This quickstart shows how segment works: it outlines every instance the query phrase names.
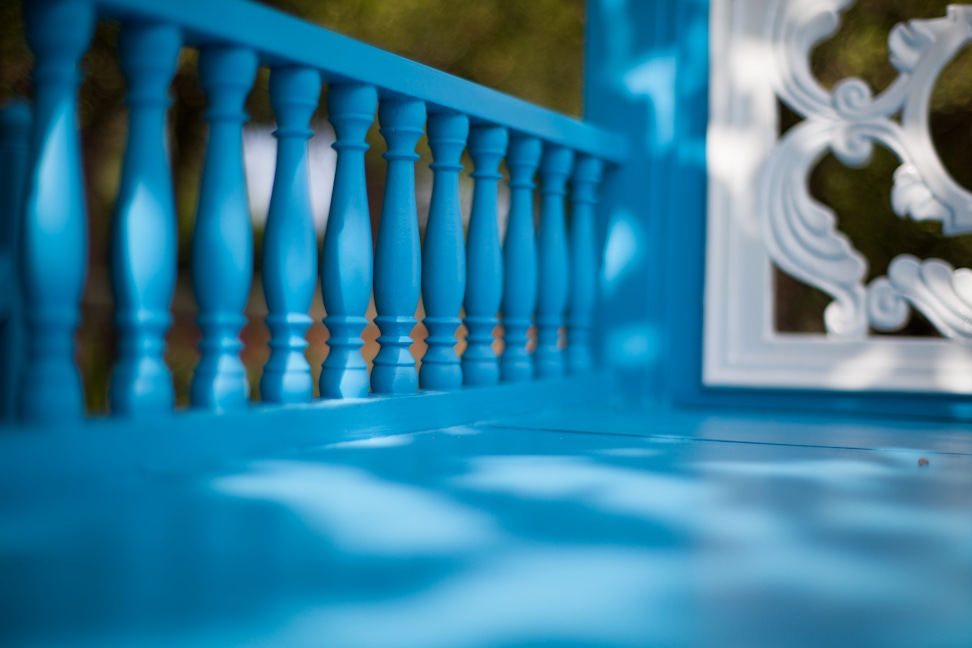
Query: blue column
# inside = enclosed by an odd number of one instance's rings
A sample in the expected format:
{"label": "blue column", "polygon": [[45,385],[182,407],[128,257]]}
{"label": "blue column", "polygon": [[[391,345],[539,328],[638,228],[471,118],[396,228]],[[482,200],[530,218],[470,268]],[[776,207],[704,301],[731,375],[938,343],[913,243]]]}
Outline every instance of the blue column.
{"label": "blue column", "polygon": [[242,126],[247,118],[243,105],[256,76],[257,58],[253,50],[234,47],[215,46],[203,49],[200,58],[200,78],[209,102],[206,118],[210,127],[192,249],[193,282],[199,309],[198,321],[203,335],[200,345],[201,355],[191,387],[191,401],[196,408],[222,410],[242,407],[248,402],[249,388],[246,370],[239,355],[242,344],[238,335],[245,322],[244,312],[252,282],[253,242],[242,155]]}
{"label": "blue column", "polygon": [[535,137],[513,135],[510,140],[506,163],[510,173],[510,207],[503,251],[505,268],[502,307],[505,345],[500,365],[502,380],[512,382],[532,379],[534,375],[533,357],[527,350],[528,331],[533,322],[533,315],[537,298],[537,256],[534,220],[534,177],[540,162],[542,143]]}
{"label": "blue column", "polygon": [[377,104],[377,95],[374,86],[350,84],[330,85],[327,98],[329,117],[337,135],[333,147],[337,152],[336,170],[321,262],[322,301],[327,315],[324,322],[329,331],[329,353],[323,364],[319,384],[321,396],[327,398],[365,397],[369,390],[369,376],[360,349],[363,343],[361,334],[367,323],[366,314],[371,297],[373,266],[371,225],[365,176],[366,133],[373,122]]}
{"label": "blue column", "polygon": [[422,134],[426,116],[424,103],[418,100],[392,98],[382,100],[379,107],[380,131],[389,149],[382,155],[387,161],[388,169],[375,255],[374,295],[377,312],[376,322],[382,335],[378,339],[380,349],[374,361],[371,378],[372,390],[376,393],[407,393],[416,391],[418,382],[414,359],[409,348],[413,341],[410,334],[416,323],[414,316],[418,303],[420,287],[420,245],[415,196],[414,162],[420,157],[413,152]]}
{"label": "blue column", "polygon": [[74,357],[74,336],[79,320],[80,305],[87,268],[87,221],[76,111],[76,96],[79,79],[78,62],[89,43],[94,25],[93,6],[82,0],[38,0],[24,3],[27,41],[35,56],[34,81],[34,123],[31,146],[31,160],[22,226],[21,279],[28,331],[28,341],[19,397],[20,415],[29,422],[53,422],[80,418],[84,411],[84,393]]}
{"label": "blue column", "polygon": [[595,220],[595,206],[597,202],[597,189],[601,179],[603,164],[600,160],[589,156],[582,156],[577,160],[571,182],[571,225],[569,237],[571,280],[571,288],[569,298],[567,336],[567,368],[570,373],[582,373],[592,369],[591,334],[596,295],[598,265]]}
{"label": "blue column", "polygon": [[493,331],[498,323],[498,313],[502,296],[503,275],[502,258],[498,226],[497,205],[498,181],[502,178],[497,168],[506,151],[508,141],[507,130],[502,127],[482,124],[473,126],[470,136],[469,150],[475,169],[472,176],[475,180],[473,202],[467,237],[467,274],[464,306],[467,335],[467,347],[462,357],[463,380],[466,385],[487,385],[499,382],[499,362],[493,347]]}
{"label": "blue column", "polygon": [[426,315],[424,323],[428,331],[428,349],[424,357],[420,372],[420,381],[423,388],[432,389],[456,388],[462,385],[462,369],[455,348],[457,341],[455,334],[460,322],[458,315],[462,305],[466,271],[465,252],[463,244],[463,227],[459,194],[459,174],[463,167],[460,160],[469,131],[468,117],[451,111],[431,114],[428,121],[428,138],[434,161],[431,166],[435,176],[422,256],[422,295]]}
{"label": "blue column", "polygon": [[270,98],[278,123],[275,135],[278,141],[275,175],[263,245],[262,281],[268,309],[266,322],[271,334],[271,355],[264,369],[260,385],[261,399],[266,402],[281,403],[309,402],[313,395],[313,380],[310,366],[303,353],[308,343],[304,335],[312,320],[308,314],[316,286],[317,270],[317,242],[314,228],[310,194],[307,143],[312,134],[308,124],[318,103],[321,90],[320,73],[310,68],[282,67],[272,70],[269,84]]}
{"label": "blue column", "polygon": [[15,100],[0,111],[0,278],[0,282],[8,288],[0,298],[0,421],[11,422],[15,419],[17,390],[23,364],[25,338],[23,304],[19,275],[20,241],[24,194],[28,169],[32,117],[29,104],[22,100]]}
{"label": "blue column", "polygon": [[120,37],[120,59],[128,85],[129,129],[113,233],[111,275],[116,304],[115,320],[119,335],[119,358],[111,377],[110,400],[113,413],[131,415],[170,412],[174,409],[174,393],[171,375],[164,359],[165,337],[171,323],[170,307],[177,274],[177,230],[171,173],[166,152],[166,111],[169,105],[168,88],[175,71],[181,46],[181,34],[175,26],[161,24],[133,23],[123,25]]}
{"label": "blue column", "polygon": [[540,170],[542,194],[539,241],[539,288],[537,310],[537,345],[535,353],[536,372],[538,377],[558,376],[564,373],[563,353],[559,347],[560,329],[563,325],[569,283],[564,198],[566,194],[566,184],[573,162],[573,151],[559,146],[546,146],[544,152]]}

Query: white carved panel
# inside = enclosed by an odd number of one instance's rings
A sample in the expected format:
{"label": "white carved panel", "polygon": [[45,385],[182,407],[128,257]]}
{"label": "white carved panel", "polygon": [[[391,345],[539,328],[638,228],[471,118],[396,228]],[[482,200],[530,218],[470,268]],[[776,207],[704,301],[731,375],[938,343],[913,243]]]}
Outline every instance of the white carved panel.
{"label": "white carved panel", "polygon": [[[899,77],[877,97],[862,79],[844,79],[829,92],[811,75],[810,56],[816,45],[838,31],[841,14],[854,0],[713,0],[711,20],[711,90],[708,147],[709,197],[704,370],[705,384],[830,389],[897,390],[972,393],[972,270],[954,269],[945,261],[901,255],[892,260],[887,275],[865,284],[867,261],[838,229],[833,211],[810,196],[807,178],[823,156],[831,152],[848,167],[866,165],[876,144],[886,147],[900,159],[889,201],[898,217],[940,221],[945,236],[972,232],[972,195],[951,178],[936,153],[928,126],[931,92],[942,69],[972,38],[972,6],[950,6],[945,18],[912,21],[894,27],[888,38],[890,60]],[[773,265],[833,298],[823,315],[826,334],[781,334],[773,328]],[[912,307],[920,311],[945,338],[874,337],[868,330],[895,331],[906,325]],[[779,137],[777,98],[803,119]]]}

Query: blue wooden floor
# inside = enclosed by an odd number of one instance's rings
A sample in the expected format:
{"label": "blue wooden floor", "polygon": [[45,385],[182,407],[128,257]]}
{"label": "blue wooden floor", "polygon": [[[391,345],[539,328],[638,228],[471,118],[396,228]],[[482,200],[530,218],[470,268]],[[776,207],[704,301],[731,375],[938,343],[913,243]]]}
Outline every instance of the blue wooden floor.
{"label": "blue wooden floor", "polygon": [[472,646],[972,646],[972,432],[945,424],[815,420],[795,417],[678,415],[604,407],[511,419],[498,423],[339,443],[257,461],[242,461],[188,477],[152,476],[83,488],[58,486],[6,495],[0,502],[0,603],[3,643],[12,646],[308,646],[468,647]]}

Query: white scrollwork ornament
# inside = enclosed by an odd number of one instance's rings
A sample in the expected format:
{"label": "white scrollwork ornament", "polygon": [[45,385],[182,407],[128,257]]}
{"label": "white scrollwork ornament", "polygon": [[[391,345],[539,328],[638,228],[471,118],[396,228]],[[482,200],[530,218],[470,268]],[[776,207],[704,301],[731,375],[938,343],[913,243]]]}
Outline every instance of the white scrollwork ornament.
{"label": "white scrollwork ornament", "polygon": [[862,166],[870,159],[875,143],[889,148],[902,162],[894,175],[891,202],[897,216],[940,222],[946,236],[972,232],[972,194],[952,180],[935,151],[928,125],[931,92],[943,68],[972,38],[972,6],[949,6],[946,17],[932,20],[913,20],[896,26],[889,35],[890,60],[900,76],[877,97],[862,79],[844,79],[828,93],[811,74],[809,62],[813,48],[838,30],[840,12],[850,7],[854,0],[779,0],[774,3],[766,34],[773,56],[775,92],[780,99],[805,119],[785,133],[767,160],[761,175],[759,208],[766,245],[773,262],[790,275],[829,294],[834,300],[825,312],[825,326],[829,335],[852,339],[864,339],[870,326],[885,331],[897,330],[907,323],[910,305],[922,312],[945,337],[972,343],[972,273],[933,259],[922,262],[904,254],[894,259],[887,275],[864,286],[868,262],[838,229],[833,211],[813,199],[806,186],[809,174],[826,152],[832,152],[847,166]]}

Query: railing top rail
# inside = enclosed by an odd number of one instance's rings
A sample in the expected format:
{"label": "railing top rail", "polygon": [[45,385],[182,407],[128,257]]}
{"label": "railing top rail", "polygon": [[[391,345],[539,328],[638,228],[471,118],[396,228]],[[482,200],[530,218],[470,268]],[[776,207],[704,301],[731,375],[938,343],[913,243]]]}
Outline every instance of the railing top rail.
{"label": "railing top rail", "polygon": [[473,119],[488,122],[615,163],[626,158],[627,143],[622,137],[583,122],[423,65],[247,0],[167,0],[163,2],[140,0],[94,0],[104,16],[121,19],[130,18],[158,20],[180,26],[186,32],[187,44],[196,45],[218,42],[245,45],[259,51],[262,63],[303,65],[320,70],[327,82],[350,81],[375,85],[382,94],[401,94],[426,101],[431,111],[437,108],[459,111]]}

